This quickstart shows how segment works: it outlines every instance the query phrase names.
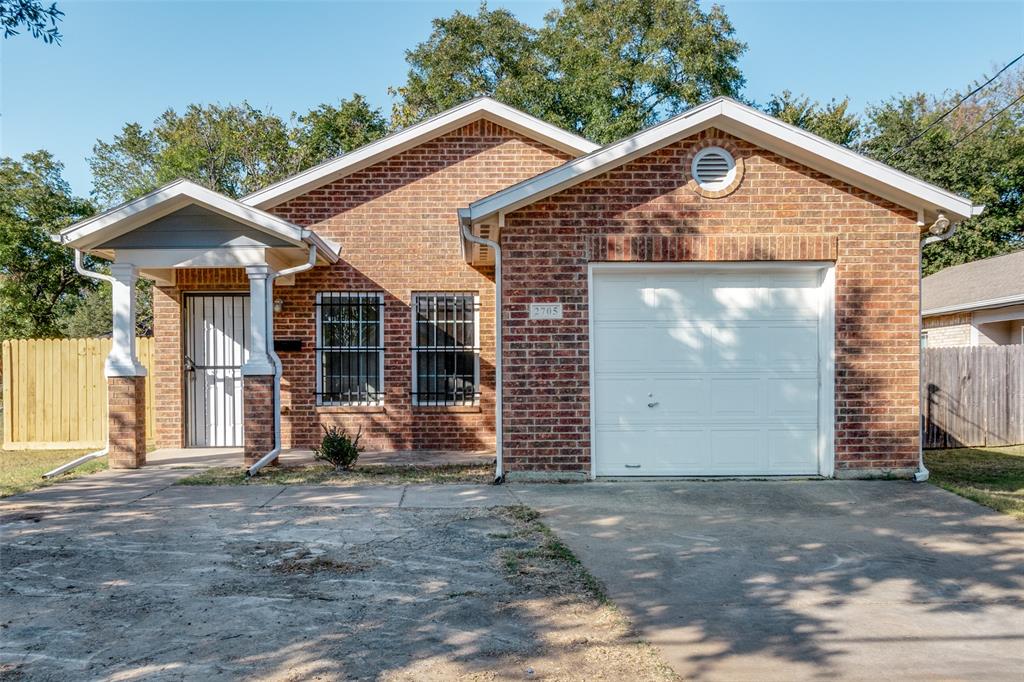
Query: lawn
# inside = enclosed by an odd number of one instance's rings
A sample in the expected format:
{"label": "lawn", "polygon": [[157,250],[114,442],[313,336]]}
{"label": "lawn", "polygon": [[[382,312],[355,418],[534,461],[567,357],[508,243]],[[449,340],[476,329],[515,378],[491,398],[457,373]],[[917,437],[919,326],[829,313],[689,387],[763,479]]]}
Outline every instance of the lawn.
{"label": "lawn", "polygon": [[1024,445],[1003,447],[965,448],[925,451],[925,463],[930,472],[930,482],[952,492],[996,510],[1024,520]]}
{"label": "lawn", "polygon": [[460,483],[492,483],[494,475],[493,466],[476,464],[469,465],[455,464],[428,467],[376,465],[358,466],[350,471],[340,471],[327,464],[304,466],[265,467],[256,477],[248,478],[245,471],[236,467],[213,467],[179,480],[176,485],[241,485],[245,484],[338,485],[377,484]]}
{"label": "lawn", "polygon": [[70,461],[85,453],[89,450],[0,450],[0,498],[13,495],[80,476],[93,473],[107,468],[107,459],[103,457],[89,462],[59,477],[48,480],[42,479],[42,474]]}

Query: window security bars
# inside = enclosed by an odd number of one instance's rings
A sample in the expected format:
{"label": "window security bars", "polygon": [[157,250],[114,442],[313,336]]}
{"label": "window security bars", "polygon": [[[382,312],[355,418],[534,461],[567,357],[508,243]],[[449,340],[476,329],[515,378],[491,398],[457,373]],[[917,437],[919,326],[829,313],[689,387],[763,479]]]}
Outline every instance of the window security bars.
{"label": "window security bars", "polygon": [[374,292],[319,292],[316,302],[317,343],[316,348],[317,380],[316,399],[318,405],[378,405],[383,403],[383,363],[384,359],[383,330],[383,294]]}
{"label": "window security bars", "polygon": [[413,295],[412,395],[414,404],[431,406],[474,405],[479,401],[479,299],[473,294],[430,293]]}

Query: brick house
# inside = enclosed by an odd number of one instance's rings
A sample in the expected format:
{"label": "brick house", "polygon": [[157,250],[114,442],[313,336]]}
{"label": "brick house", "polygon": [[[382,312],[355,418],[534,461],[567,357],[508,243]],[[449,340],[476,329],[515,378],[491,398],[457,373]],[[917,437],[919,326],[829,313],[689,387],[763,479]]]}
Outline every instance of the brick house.
{"label": "brick house", "polygon": [[984,346],[1024,344],[1024,250],[946,268],[922,279],[922,344],[929,348],[958,346]]}
{"label": "brick house", "polygon": [[912,475],[918,466],[919,244],[948,235],[946,227],[981,211],[970,202],[723,97],[603,148],[485,97],[465,104],[236,201],[183,180],[68,228],[58,237],[66,246],[112,260],[115,331],[108,367],[112,463],[138,467],[145,458],[138,409],[142,371],[133,349],[134,284],[139,275],[155,281],[157,444],[162,447],[243,446],[246,465],[263,466],[285,448],[311,448],[329,423],[360,431],[369,449],[495,451],[499,476],[581,476]]}

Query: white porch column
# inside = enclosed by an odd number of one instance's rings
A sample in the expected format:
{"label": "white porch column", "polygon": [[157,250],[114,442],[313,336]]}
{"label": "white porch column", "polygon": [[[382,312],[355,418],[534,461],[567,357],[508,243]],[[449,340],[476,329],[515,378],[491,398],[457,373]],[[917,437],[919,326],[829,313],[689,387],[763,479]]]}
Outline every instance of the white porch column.
{"label": "white porch column", "polygon": [[243,376],[275,375],[275,367],[269,355],[271,340],[267,338],[267,327],[270,291],[268,285],[269,265],[249,265],[246,269],[250,284],[250,349],[248,361],[240,368]]}
{"label": "white porch column", "polygon": [[134,264],[126,263],[112,263],[110,267],[112,279],[112,314],[113,322],[111,350],[105,363],[105,376],[110,377],[122,377],[145,376],[147,372],[144,366],[139,362],[136,351],[136,284],[138,277],[138,272]]}

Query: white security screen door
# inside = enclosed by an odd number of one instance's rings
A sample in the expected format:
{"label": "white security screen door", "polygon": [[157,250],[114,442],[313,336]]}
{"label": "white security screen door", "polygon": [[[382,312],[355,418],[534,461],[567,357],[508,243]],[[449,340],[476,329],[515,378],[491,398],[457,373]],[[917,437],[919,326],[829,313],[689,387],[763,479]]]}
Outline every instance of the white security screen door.
{"label": "white security screen door", "polygon": [[184,368],[186,403],[187,444],[191,447],[242,447],[243,399],[241,367],[247,359],[249,344],[249,297],[245,294],[186,294],[184,301]]}
{"label": "white security screen door", "polygon": [[592,271],[592,365],[595,474],[599,476],[634,476],[799,475],[820,473],[819,402],[819,323],[822,313],[821,269],[775,269],[713,268],[667,269],[641,266]]}

